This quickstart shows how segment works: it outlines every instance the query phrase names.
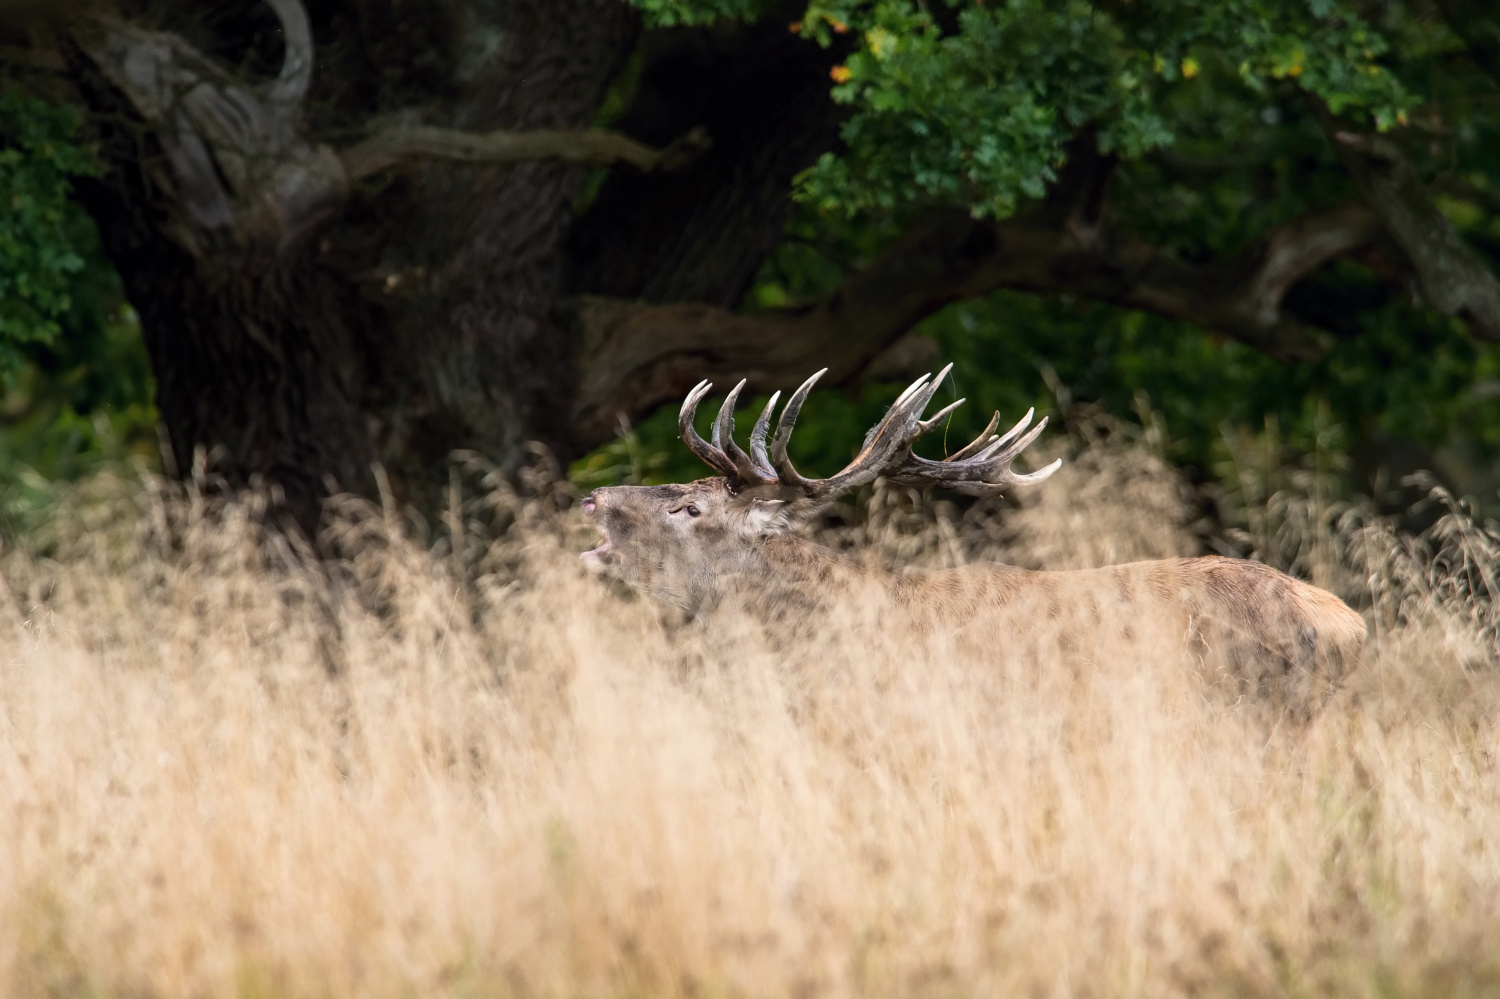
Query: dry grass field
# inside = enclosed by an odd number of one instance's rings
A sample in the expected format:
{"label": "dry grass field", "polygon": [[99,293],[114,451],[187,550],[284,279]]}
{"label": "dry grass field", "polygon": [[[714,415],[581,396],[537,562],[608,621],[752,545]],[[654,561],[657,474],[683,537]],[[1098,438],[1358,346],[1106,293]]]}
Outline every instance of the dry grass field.
{"label": "dry grass field", "polygon": [[[593,542],[578,517],[490,497],[418,542],[396,514],[350,502],[334,534],[345,559],[322,569],[254,527],[253,509],[146,485],[98,481],[29,549],[0,552],[0,994],[7,996],[514,996],[518,997],[1500,996],[1500,683],[1490,589],[1500,558],[1494,535],[1454,514],[1424,539],[1400,539],[1379,525],[1316,516],[1281,554],[1361,605],[1375,635],[1369,657],[1310,725],[1288,725],[1226,695],[1166,635],[1151,648],[1088,660],[999,649],[979,660],[887,630],[870,610],[851,606],[813,637],[788,643],[736,619],[682,622],[584,575],[575,553]],[[1149,460],[1084,459],[1004,517],[917,508],[903,493],[879,495],[866,525],[830,530],[831,540],[926,564],[996,554],[1031,565],[1066,566],[1193,550],[1172,480]],[[516,517],[503,542],[483,545],[470,520]]]}

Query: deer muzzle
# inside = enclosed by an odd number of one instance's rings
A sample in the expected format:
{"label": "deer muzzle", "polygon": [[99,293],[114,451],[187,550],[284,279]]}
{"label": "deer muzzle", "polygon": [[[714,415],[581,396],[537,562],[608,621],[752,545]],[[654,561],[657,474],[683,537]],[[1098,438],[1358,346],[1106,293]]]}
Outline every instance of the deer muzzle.
{"label": "deer muzzle", "polygon": [[[606,563],[605,556],[610,552],[611,544],[608,535],[601,527],[601,533],[605,534],[604,540],[597,547],[581,553],[580,557],[589,571],[596,574],[606,571]],[[581,503],[582,512],[592,521],[598,508],[598,503],[594,494],[589,494]]]}

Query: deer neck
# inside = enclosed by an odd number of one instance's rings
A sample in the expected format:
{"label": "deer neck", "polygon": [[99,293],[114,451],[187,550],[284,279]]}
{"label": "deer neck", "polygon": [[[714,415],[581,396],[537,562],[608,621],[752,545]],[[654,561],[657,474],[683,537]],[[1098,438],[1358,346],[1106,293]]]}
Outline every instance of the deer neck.
{"label": "deer neck", "polygon": [[797,535],[781,534],[765,538],[751,549],[758,561],[768,569],[775,568],[796,576],[818,577],[841,570],[852,570],[856,565],[855,559]]}
{"label": "deer neck", "polygon": [[724,552],[698,580],[691,597],[691,609],[702,610],[718,605],[727,598],[730,603],[758,612],[765,611],[775,615],[790,606],[820,604],[833,592],[847,587],[857,574],[854,560],[810,541],[793,535],[772,535],[738,548],[731,554]]}

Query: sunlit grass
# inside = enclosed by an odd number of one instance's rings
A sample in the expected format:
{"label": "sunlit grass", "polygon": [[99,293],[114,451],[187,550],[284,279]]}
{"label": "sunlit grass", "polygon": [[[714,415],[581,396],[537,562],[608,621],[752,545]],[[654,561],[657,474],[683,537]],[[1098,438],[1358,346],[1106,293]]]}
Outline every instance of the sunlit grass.
{"label": "sunlit grass", "polygon": [[[494,510],[471,506],[457,540],[416,546],[395,513],[348,502],[328,542],[343,557],[321,564],[257,529],[254,506],[121,481],[60,512],[44,552],[5,551],[0,569],[0,995],[135,996],[473,996],[1500,995],[1500,713],[1493,612],[1484,589],[1500,555],[1484,529],[1451,516],[1429,540],[1401,539],[1349,519],[1317,549],[1339,557],[1327,574],[1366,608],[1376,640],[1366,662],[1310,726],[1293,730],[1205,691],[1203,679],[1172,641],[1084,664],[1059,654],[971,656],[883,628],[867,607],[848,606],[815,637],[791,646],[733,617],[683,622],[584,576],[575,557],[591,535],[574,516],[490,496],[516,524],[502,542],[485,543],[468,527]],[[1193,549],[1179,490],[1154,458],[1082,459],[1019,510],[963,514],[896,491],[881,494],[869,518],[831,538],[933,565],[992,553],[1032,564],[1084,564]]]}

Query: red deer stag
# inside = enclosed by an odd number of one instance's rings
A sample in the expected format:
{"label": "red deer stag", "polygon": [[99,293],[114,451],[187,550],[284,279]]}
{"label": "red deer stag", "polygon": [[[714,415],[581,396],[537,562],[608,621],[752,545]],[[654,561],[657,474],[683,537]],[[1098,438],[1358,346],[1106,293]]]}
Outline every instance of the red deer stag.
{"label": "red deer stag", "polygon": [[791,530],[838,495],[885,477],[899,483],[936,485],[977,497],[1040,482],[1057,470],[1060,460],[1027,475],[1010,465],[1047,425],[1045,417],[1031,430],[1032,410],[1005,434],[997,436],[998,412],[977,439],[943,461],[915,456],[910,447],[965,400],[959,400],[925,421],[922,415],[949,368],[933,379],[924,375],[901,394],[846,468],[826,480],[803,477],[790,462],[786,448],[803,403],[822,371],[809,378],[789,399],[772,437],[770,423],[780,392],[772,396],[751,431],[748,454],[734,440],[733,411],[744,380],[724,399],[708,443],[693,428],[696,407],[712,387],[706,380],[690,391],[680,411],[679,430],[689,449],[721,475],[681,485],[598,488],[583,501],[583,511],[606,536],[602,544],[582,556],[587,567],[696,614],[735,594],[751,610],[784,622],[790,611],[823,609],[856,589],[876,593],[898,616],[881,619],[921,634],[940,629],[980,649],[1015,648],[1018,636],[1048,631],[1067,651],[1081,633],[1091,636],[1096,656],[1146,633],[1190,650],[1241,693],[1260,693],[1289,708],[1305,711],[1323,699],[1343,665],[1357,655],[1365,640],[1364,620],[1334,595],[1257,562],[1210,556],[1141,562],[1084,570],[1042,573],[989,562],[939,571],[879,569],[800,537]]}

